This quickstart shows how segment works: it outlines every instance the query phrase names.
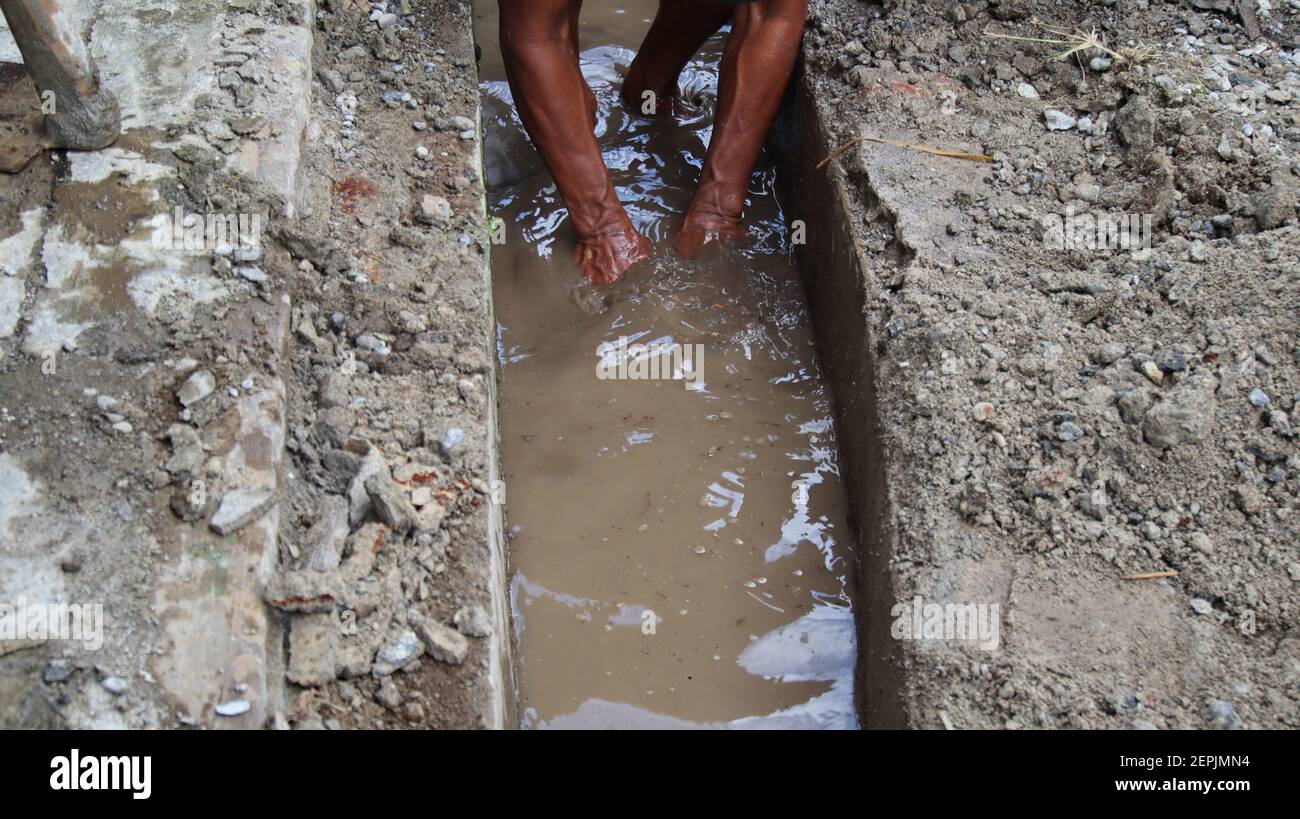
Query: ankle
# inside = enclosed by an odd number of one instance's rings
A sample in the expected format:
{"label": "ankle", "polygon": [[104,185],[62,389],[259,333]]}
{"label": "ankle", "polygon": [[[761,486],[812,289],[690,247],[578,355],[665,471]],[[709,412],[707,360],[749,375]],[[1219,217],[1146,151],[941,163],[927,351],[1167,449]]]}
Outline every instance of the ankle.
{"label": "ankle", "polygon": [[728,221],[740,222],[743,214],[745,203],[746,186],[730,184],[719,180],[704,180],[699,184],[689,209],[690,214],[709,216]]}

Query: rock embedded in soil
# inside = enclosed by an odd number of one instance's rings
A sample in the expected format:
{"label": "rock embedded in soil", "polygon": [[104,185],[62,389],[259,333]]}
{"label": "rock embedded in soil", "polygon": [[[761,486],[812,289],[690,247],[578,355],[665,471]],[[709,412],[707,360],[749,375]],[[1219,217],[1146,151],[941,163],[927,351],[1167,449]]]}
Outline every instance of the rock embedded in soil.
{"label": "rock embedded in soil", "polygon": [[217,510],[209,524],[212,529],[222,536],[234,533],[264,516],[276,502],[275,491],[268,489],[240,489],[225,493]]}
{"label": "rock embedded in soil", "polygon": [[216,385],[215,378],[212,373],[207,370],[201,370],[189,376],[177,393],[177,398],[184,407],[188,408],[208,397],[215,389]]}
{"label": "rock embedded in soil", "polygon": [[1216,404],[1211,387],[1205,383],[1194,381],[1173,388],[1147,411],[1143,419],[1142,429],[1145,440],[1154,446],[1165,448],[1204,441],[1210,434],[1215,421]]}
{"label": "rock embedded in soil", "polygon": [[288,679],[297,685],[316,687],[329,683],[336,678],[336,651],[340,628],[333,611],[325,612],[295,616],[290,622],[289,646]]}
{"label": "rock embedded in soil", "polygon": [[416,511],[405,495],[387,475],[375,474],[366,479],[364,487],[369,497],[372,508],[378,518],[398,533],[404,533],[410,530],[416,519]]}
{"label": "rock embedded in soil", "polygon": [[469,646],[467,638],[458,631],[433,621],[429,620],[419,624],[417,628],[419,635],[430,655],[437,661],[454,665],[463,663],[467,655]]}
{"label": "rock embedded in soil", "polygon": [[173,455],[164,465],[164,469],[173,475],[194,475],[198,473],[203,464],[205,456],[201,439],[196,430],[185,424],[173,424],[168,428],[167,435],[172,447]]}
{"label": "rock embedded in soil", "polygon": [[482,606],[470,606],[459,609],[453,617],[453,621],[459,631],[467,636],[482,638],[492,636],[493,628],[491,617]]}
{"label": "rock embedded in soil", "polygon": [[385,676],[396,672],[420,657],[425,652],[425,646],[414,631],[407,630],[399,634],[395,640],[386,644],[380,648],[376,655],[373,673],[379,676]]}
{"label": "rock embedded in soil", "polygon": [[305,570],[284,572],[275,575],[268,581],[263,597],[267,604],[281,611],[296,613],[322,613],[333,612],[343,596],[342,582],[338,572]]}
{"label": "rock embedded in soil", "polygon": [[381,451],[375,447],[370,447],[362,459],[348,488],[349,522],[354,527],[363,522],[370,512],[371,508],[370,496],[364,484],[371,477],[377,475],[388,475],[388,468]]}

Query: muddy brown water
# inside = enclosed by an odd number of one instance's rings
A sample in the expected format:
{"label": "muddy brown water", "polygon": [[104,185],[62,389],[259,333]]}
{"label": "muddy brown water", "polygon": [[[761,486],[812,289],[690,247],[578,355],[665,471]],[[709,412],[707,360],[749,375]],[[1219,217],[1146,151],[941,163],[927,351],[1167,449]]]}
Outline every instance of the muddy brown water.
{"label": "muddy brown water", "polygon": [[497,48],[496,3],[478,3],[489,211],[503,222],[503,242],[492,247],[501,388],[501,430],[511,568],[511,594],[523,727],[857,727],[852,692],[856,645],[850,592],[853,548],[837,458],[831,395],[817,366],[808,313],[768,157],[753,176],[746,215],[751,242],[695,262],[680,260],[671,249],[670,235],[687,204],[710,138],[716,78],[725,32],[709,42],[681,78],[687,104],[675,119],[653,121],[630,115],[617,97],[622,74],[650,21],[655,2],[588,4],[581,19],[582,68],[599,102],[598,137],[618,191],[634,222],[657,245],[657,256],[611,287],[586,286],[575,268],[565,209],[514,113]]}

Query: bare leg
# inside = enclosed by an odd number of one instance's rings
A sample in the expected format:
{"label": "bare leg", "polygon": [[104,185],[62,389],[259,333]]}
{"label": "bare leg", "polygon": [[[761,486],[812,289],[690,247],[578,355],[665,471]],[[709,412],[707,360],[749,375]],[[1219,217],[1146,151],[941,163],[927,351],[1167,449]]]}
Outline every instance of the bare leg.
{"label": "bare leg", "polygon": [[[622,97],[628,108],[649,115],[670,111],[676,99],[678,77],[686,65],[707,39],[732,18],[736,7],[721,3],[699,2],[695,0],[660,0],[658,12],[623,82]],[[648,111],[646,92],[654,92],[653,105]]]}
{"label": "bare leg", "polygon": [[701,179],[674,244],[680,255],[690,258],[706,244],[743,238],[745,232],[741,221],[748,182],[797,58],[808,0],[759,0],[737,8],[720,69],[718,108],[712,138]]}
{"label": "bare leg", "polygon": [[593,283],[612,283],[631,265],[652,255],[652,245],[637,233],[619,202],[591,128],[592,98],[577,61],[576,20],[582,0],[500,0],[501,42],[508,78],[520,116],[556,183],[577,236],[575,260],[586,277]]}

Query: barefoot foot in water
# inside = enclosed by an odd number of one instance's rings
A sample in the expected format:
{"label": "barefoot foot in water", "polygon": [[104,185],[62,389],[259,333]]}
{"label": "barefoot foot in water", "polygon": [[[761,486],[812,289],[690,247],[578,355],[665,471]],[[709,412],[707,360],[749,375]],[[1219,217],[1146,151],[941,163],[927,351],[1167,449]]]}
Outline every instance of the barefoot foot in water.
{"label": "barefoot foot in water", "polygon": [[696,194],[674,239],[674,246],[679,255],[688,259],[693,257],[704,247],[713,244],[722,245],[742,241],[748,235],[741,218],[744,204],[744,191],[725,190],[722,186],[701,185]]}
{"label": "barefoot foot in water", "polygon": [[639,234],[624,214],[621,220],[607,227],[579,234],[574,255],[575,261],[588,281],[593,284],[609,284],[615,282],[632,265],[653,256],[653,247],[648,240]]}

